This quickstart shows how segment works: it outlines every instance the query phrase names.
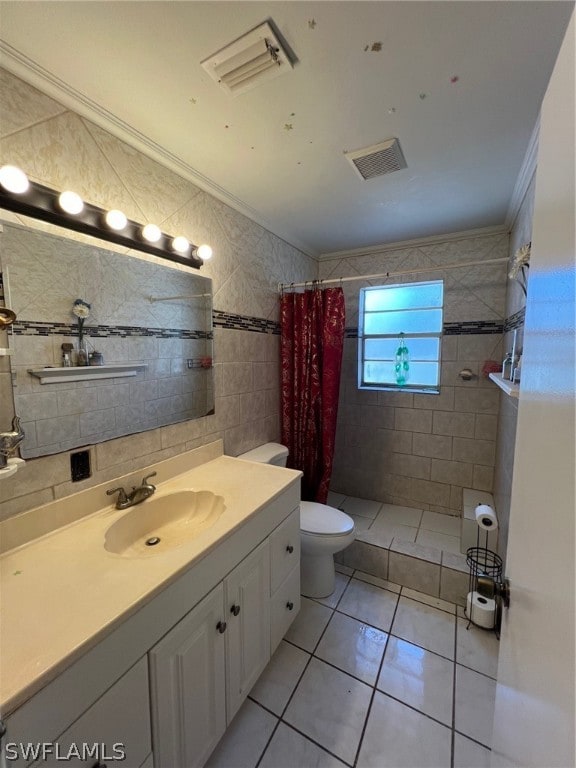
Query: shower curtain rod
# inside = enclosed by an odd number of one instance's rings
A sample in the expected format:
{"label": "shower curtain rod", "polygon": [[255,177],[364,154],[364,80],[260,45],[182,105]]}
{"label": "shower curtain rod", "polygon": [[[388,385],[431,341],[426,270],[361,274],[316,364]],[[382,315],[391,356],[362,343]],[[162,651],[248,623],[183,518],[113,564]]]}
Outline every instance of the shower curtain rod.
{"label": "shower curtain rod", "polygon": [[159,297],[149,296],[148,299],[151,303],[175,300],[183,300],[201,298],[207,297],[212,295],[209,293],[202,293],[204,294],[186,295],[179,295],[175,296]]}
{"label": "shower curtain rod", "polygon": [[332,283],[340,283],[352,281],[378,279],[393,277],[410,274],[417,274],[461,268],[508,262],[508,257],[502,257],[493,259],[475,261],[460,263],[452,263],[440,266],[427,267],[398,271],[367,275],[360,275],[348,277],[335,278],[315,280],[297,283],[278,283],[278,291],[281,292],[287,290],[303,287],[312,286],[321,287],[325,284]]}

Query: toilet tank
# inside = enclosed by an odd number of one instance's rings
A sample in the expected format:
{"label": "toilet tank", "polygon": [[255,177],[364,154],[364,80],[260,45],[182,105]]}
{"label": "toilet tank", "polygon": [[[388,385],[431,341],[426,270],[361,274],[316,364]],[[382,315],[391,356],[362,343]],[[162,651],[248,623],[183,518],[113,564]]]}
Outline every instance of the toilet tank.
{"label": "toilet tank", "polygon": [[258,447],[240,455],[236,458],[262,463],[265,463],[278,466],[285,467],[287,462],[288,454],[288,449],[284,446],[280,444],[271,442],[258,446]]}

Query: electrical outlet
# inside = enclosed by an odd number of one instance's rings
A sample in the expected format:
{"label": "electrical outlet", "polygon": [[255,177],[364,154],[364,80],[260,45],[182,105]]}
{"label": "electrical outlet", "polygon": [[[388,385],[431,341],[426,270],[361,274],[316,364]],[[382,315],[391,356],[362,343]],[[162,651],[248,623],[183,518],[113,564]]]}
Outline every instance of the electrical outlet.
{"label": "electrical outlet", "polygon": [[71,454],[70,458],[71,470],[71,476],[72,482],[77,482],[91,477],[90,454],[90,450],[84,450]]}

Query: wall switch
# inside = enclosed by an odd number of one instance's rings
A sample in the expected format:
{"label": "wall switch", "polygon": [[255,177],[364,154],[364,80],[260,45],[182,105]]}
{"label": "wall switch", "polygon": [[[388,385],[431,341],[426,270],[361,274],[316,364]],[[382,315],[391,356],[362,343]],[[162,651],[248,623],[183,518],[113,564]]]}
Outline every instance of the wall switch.
{"label": "wall switch", "polygon": [[90,456],[90,450],[84,450],[71,454],[70,458],[71,470],[71,476],[72,482],[77,482],[91,477]]}

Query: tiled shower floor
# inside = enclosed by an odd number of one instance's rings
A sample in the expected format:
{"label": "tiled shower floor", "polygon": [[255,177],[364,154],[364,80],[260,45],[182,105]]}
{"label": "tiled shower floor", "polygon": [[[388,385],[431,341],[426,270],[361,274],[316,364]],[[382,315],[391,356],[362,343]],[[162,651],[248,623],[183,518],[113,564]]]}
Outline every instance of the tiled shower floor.
{"label": "tiled shower floor", "polygon": [[327,503],[344,511],[354,519],[358,539],[389,549],[394,539],[433,548],[454,554],[460,554],[460,518],[427,511],[348,496],[330,492]]}
{"label": "tiled shower floor", "polygon": [[339,565],[335,594],[324,600],[303,599],[301,612],[208,762],[211,768],[413,768],[483,768],[489,766],[498,642],[494,634],[472,626],[468,631],[461,607]]}

